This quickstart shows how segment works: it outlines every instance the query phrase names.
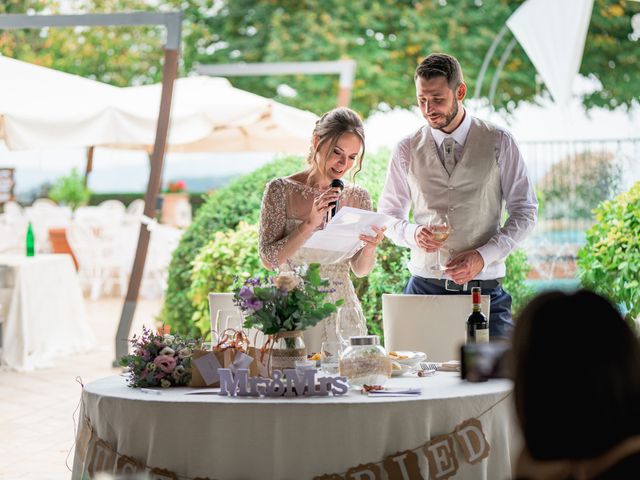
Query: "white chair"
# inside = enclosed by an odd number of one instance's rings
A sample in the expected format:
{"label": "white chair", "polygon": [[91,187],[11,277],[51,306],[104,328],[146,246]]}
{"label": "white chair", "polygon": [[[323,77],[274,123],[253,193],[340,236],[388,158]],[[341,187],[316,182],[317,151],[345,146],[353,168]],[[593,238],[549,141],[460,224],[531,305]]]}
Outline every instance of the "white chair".
{"label": "white chair", "polygon": [[[393,351],[404,350],[425,352],[429,361],[441,362],[460,358],[460,346],[465,343],[466,331],[466,320],[471,311],[471,295],[409,295],[383,294],[382,298],[383,316],[383,325],[386,351]],[[482,312],[489,318],[490,299],[489,295],[482,295]]]}
{"label": "white chair", "polygon": [[[209,302],[211,331],[220,333],[228,328],[232,328],[238,330],[242,329],[242,325],[244,318],[239,308],[234,305],[233,300],[233,293],[209,293]],[[243,329],[247,335],[252,346],[262,346],[266,339],[265,335],[260,331],[254,328],[248,329]],[[220,320],[222,324],[217,325],[219,312],[225,317]]]}
{"label": "white chair", "polygon": [[[220,333],[227,328],[231,328],[238,329],[242,327],[242,316],[240,310],[233,304],[233,293],[209,293],[208,298],[209,302],[211,330]],[[223,323],[218,326],[218,312],[221,311],[230,313],[222,319]],[[229,325],[227,321],[228,317],[232,317],[233,320]]]}
{"label": "white chair", "polygon": [[141,216],[144,211],[145,203],[143,199],[135,199],[127,206],[126,211],[126,215],[137,218]]}

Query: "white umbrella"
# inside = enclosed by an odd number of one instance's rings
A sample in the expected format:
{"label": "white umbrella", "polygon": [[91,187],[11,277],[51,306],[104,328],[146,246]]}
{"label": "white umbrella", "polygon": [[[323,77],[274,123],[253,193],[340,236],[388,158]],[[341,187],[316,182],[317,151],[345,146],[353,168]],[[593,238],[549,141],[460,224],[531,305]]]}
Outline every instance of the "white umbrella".
{"label": "white umbrella", "polygon": [[[0,56],[0,136],[11,150],[96,146],[153,150],[160,101],[161,85],[121,88],[69,74]],[[168,151],[197,152],[213,151],[226,152],[260,151],[265,152],[302,153],[307,151],[311,135],[317,116],[312,113],[283,105],[269,99],[234,88],[226,79],[205,77],[189,77],[176,80],[168,142]]]}
{"label": "white umbrella", "polygon": [[[244,152],[248,151],[302,153],[308,149],[313,128],[318,117],[313,113],[290,107],[260,96],[235,88],[226,79],[203,76],[180,78],[176,81],[168,142],[168,151],[191,152]],[[160,84],[123,89],[118,111],[121,116],[120,120],[127,124],[126,131],[134,138],[131,143],[123,142],[110,146],[124,148],[143,144],[148,151],[152,151],[157,108],[160,98]]]}

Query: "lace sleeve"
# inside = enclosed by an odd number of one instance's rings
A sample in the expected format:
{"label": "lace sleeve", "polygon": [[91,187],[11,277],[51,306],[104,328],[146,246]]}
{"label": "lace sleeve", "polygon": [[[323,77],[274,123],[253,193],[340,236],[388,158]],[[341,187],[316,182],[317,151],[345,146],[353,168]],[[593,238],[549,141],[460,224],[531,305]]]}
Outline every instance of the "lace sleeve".
{"label": "lace sleeve", "polygon": [[287,197],[283,182],[279,179],[275,179],[267,184],[264,194],[260,214],[259,243],[259,254],[264,263],[272,269],[278,268],[279,263],[278,258],[280,253],[286,242],[285,229],[286,231],[286,211]]}
{"label": "lace sleeve", "polygon": [[369,192],[365,189],[361,187],[354,186],[352,203],[354,207],[365,210],[372,211],[372,203],[371,198]]}

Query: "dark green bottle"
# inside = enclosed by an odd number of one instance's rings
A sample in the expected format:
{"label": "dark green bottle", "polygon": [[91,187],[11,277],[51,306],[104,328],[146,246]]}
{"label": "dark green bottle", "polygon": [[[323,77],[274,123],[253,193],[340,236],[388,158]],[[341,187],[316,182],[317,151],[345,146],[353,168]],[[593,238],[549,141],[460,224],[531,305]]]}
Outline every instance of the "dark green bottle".
{"label": "dark green bottle", "polygon": [[33,229],[31,222],[28,222],[28,229],[26,235],[26,257],[33,257],[35,254],[35,241]]}
{"label": "dark green bottle", "polygon": [[472,312],[469,316],[466,323],[467,329],[466,344],[480,343],[489,343],[489,334],[488,323],[486,317],[481,310],[481,289],[478,287],[472,287]]}

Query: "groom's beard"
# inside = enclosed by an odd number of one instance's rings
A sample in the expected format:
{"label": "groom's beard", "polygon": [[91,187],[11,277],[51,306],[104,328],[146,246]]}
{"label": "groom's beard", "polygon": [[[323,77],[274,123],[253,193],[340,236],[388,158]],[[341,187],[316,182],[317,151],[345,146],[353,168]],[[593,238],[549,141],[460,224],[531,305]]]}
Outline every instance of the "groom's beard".
{"label": "groom's beard", "polygon": [[449,113],[445,114],[443,118],[438,120],[437,122],[433,122],[426,118],[430,126],[435,129],[441,130],[447,127],[454,119],[458,113],[459,109],[457,100],[454,97],[452,109]]}

